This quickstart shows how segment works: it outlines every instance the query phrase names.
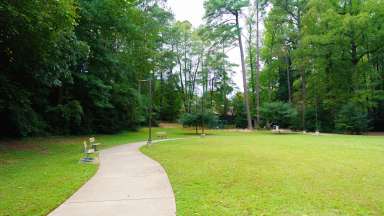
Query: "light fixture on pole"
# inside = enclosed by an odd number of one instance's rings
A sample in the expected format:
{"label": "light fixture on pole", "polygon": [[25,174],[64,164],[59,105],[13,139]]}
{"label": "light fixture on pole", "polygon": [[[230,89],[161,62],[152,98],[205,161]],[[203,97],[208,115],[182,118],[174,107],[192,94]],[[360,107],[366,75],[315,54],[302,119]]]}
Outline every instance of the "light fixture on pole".
{"label": "light fixture on pole", "polygon": [[[149,94],[149,100],[148,117],[148,128],[149,126],[148,136],[147,145],[151,145],[152,143],[152,79],[147,79],[149,80],[139,80],[139,82],[148,82]],[[140,86],[140,83],[139,84]]]}

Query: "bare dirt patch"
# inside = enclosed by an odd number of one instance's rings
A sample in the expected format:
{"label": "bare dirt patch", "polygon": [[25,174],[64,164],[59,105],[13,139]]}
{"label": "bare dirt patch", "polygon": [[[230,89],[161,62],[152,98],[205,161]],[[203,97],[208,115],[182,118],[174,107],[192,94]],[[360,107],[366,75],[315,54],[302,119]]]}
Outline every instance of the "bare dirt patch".
{"label": "bare dirt patch", "polygon": [[4,165],[8,165],[13,164],[17,162],[17,160],[12,160],[0,159],[0,166]]}
{"label": "bare dirt patch", "polygon": [[163,122],[159,124],[159,127],[162,128],[179,128],[181,127],[180,124],[174,123],[169,123]]}
{"label": "bare dirt patch", "polygon": [[384,132],[369,132],[368,135],[371,136],[384,136]]}
{"label": "bare dirt patch", "polygon": [[246,129],[224,129],[230,132],[238,132],[249,133],[254,131],[247,129]]}
{"label": "bare dirt patch", "polygon": [[41,147],[35,144],[26,143],[22,141],[18,140],[2,140],[1,142],[0,140],[0,145],[4,146],[9,149],[14,150],[28,151],[29,150],[39,150],[40,148]]}

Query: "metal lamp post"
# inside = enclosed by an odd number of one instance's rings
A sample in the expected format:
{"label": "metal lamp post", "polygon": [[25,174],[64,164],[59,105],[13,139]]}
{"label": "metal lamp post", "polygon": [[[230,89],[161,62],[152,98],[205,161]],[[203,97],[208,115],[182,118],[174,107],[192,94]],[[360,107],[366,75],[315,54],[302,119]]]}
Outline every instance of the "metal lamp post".
{"label": "metal lamp post", "polygon": [[149,86],[149,96],[150,100],[149,100],[148,117],[148,123],[149,129],[147,145],[151,145],[152,143],[152,79],[147,79],[149,80],[139,80],[139,82],[148,82]]}

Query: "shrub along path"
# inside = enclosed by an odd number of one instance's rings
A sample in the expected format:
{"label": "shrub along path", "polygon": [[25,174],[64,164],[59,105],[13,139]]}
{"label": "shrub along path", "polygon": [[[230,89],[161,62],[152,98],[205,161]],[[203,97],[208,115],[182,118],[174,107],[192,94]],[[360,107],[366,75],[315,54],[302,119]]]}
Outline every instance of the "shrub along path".
{"label": "shrub along path", "polygon": [[161,165],[141,153],[138,149],[146,143],[144,142],[124,145],[105,150],[100,153],[100,167],[96,175],[71,197],[64,203],[50,214],[51,216],[72,215],[70,216],[95,215],[134,215],[143,216],[150,215],[167,216],[176,215],[176,206],[173,192],[167,176]]}

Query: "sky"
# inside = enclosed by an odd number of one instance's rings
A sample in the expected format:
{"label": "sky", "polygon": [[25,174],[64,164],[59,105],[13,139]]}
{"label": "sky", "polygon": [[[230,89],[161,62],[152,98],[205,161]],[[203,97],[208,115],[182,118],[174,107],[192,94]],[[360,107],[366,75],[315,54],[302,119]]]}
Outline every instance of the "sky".
{"label": "sky", "polygon": [[[192,23],[195,28],[204,23],[203,22],[204,11],[203,4],[204,0],[168,0],[168,4],[172,10],[175,16],[176,20],[182,21],[187,20]],[[231,49],[227,54],[229,57],[231,62],[240,65],[241,61],[239,55],[240,57],[239,49]],[[233,78],[233,80],[241,91],[243,87],[242,81],[241,70],[240,66],[236,68],[234,68],[236,72]]]}

